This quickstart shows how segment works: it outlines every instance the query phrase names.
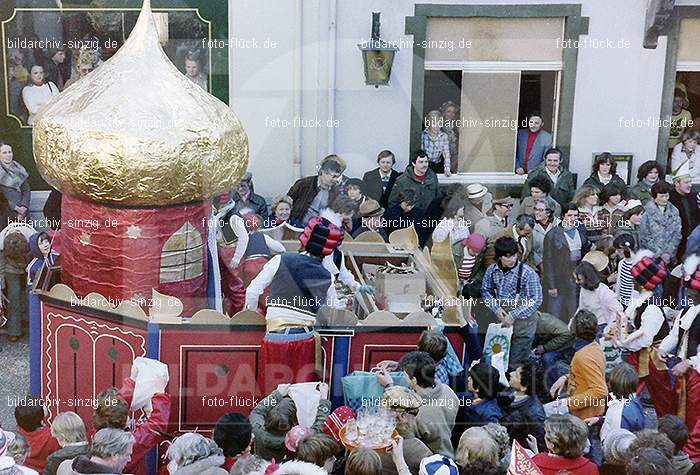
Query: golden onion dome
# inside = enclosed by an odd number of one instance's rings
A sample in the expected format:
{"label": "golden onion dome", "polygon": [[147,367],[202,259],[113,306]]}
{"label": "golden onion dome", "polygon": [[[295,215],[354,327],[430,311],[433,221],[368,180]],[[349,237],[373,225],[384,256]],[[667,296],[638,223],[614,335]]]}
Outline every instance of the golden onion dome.
{"label": "golden onion dome", "polygon": [[202,89],[183,75],[170,61],[161,48],[149,0],[145,0],[136,24],[128,39],[112,58],[69,87],[47,104],[36,117],[33,133],[33,149],[39,171],[47,182],[66,194],[92,201],[129,206],[173,205],[202,200],[230,189],[246,170],[249,151],[247,137],[241,123],[228,106]]}

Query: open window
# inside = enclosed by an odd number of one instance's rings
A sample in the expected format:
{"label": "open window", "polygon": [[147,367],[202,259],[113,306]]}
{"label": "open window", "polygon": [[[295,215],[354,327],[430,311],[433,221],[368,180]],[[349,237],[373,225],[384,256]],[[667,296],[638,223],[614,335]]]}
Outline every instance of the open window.
{"label": "open window", "polygon": [[562,63],[563,18],[492,18],[471,17],[467,18],[428,18],[424,87],[424,117],[430,110],[440,110],[449,100],[459,106],[459,112],[454,123],[443,122],[449,127],[453,125],[457,133],[457,150],[456,170],[461,173],[485,173],[512,174],[515,169],[517,129],[527,126],[526,116],[533,111],[539,111],[543,117],[545,130],[552,134],[552,142],[556,144],[559,81]]}
{"label": "open window", "polygon": [[[682,160],[693,153],[684,149],[687,147],[693,147],[692,141],[683,143],[683,137],[689,137],[688,133],[695,131],[700,132],[700,52],[697,47],[700,36],[700,18],[685,18],[681,21],[676,69],[677,73],[673,93],[671,118],[668,141],[668,171],[672,173]],[[695,144],[699,141],[700,133],[692,135],[696,137]]]}

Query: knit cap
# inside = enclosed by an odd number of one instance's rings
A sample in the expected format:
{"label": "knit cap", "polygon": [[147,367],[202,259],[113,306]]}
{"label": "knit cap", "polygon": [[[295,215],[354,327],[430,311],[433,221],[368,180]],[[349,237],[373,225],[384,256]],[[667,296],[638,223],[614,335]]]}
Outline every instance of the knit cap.
{"label": "knit cap", "polygon": [[419,471],[419,475],[459,475],[459,470],[454,461],[440,454],[437,454],[426,458],[421,461]]}
{"label": "knit cap", "polygon": [[462,240],[462,244],[466,247],[468,247],[477,254],[482,252],[486,247],[487,242],[485,236],[477,233],[474,233],[469,235],[466,239]]}
{"label": "knit cap", "polygon": [[299,238],[301,243],[309,254],[320,257],[332,254],[335,249],[342,243],[344,236],[343,231],[325,218],[318,216],[310,221]]}
{"label": "knit cap", "polygon": [[639,251],[634,259],[636,262],[632,268],[632,275],[636,282],[640,284],[644,289],[652,291],[660,284],[664,281],[668,273],[666,266],[660,259],[655,259],[650,251]]}

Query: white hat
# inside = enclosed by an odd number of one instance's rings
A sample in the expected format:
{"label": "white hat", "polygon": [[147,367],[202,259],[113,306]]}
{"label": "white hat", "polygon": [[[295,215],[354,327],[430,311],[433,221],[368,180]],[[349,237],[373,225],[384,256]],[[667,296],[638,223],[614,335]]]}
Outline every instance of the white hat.
{"label": "white hat", "polygon": [[626,212],[637,207],[641,207],[643,206],[641,200],[632,199],[627,201],[623,209],[624,212]]}
{"label": "white hat", "polygon": [[420,463],[419,475],[459,475],[459,470],[454,461],[449,458],[439,454],[437,454],[422,459]]}
{"label": "white hat", "polygon": [[467,186],[468,199],[476,199],[480,198],[484,196],[488,193],[488,189],[481,184],[471,184]]}
{"label": "white hat", "polygon": [[673,180],[676,181],[682,180],[687,178],[691,178],[689,162],[689,159],[686,159],[683,163],[674,170],[673,169],[672,176]]}

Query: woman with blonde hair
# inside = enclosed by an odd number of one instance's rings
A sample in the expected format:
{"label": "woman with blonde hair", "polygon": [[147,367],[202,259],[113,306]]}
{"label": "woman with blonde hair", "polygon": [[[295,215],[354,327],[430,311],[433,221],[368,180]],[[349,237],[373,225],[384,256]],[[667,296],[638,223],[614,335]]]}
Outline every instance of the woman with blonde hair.
{"label": "woman with blonde hair", "polygon": [[598,189],[590,185],[583,185],[576,193],[574,197],[574,203],[577,205],[579,213],[579,222],[585,227],[589,241],[594,244],[604,236],[606,229],[605,222],[598,219],[598,213],[600,209],[599,204]]}
{"label": "woman with blonde hair", "polygon": [[497,466],[499,465],[499,446],[489,433],[484,429],[480,427],[471,427],[466,430],[460,438],[455,461],[462,468],[475,459],[482,459]]}
{"label": "woman with blonde hair", "polygon": [[81,455],[87,455],[89,450],[85,425],[79,415],[74,412],[69,411],[58,414],[51,425],[51,433],[59,442],[61,449],[49,455],[46,466],[44,471],[44,475],[56,475],[58,468],[63,461],[73,459]]}

